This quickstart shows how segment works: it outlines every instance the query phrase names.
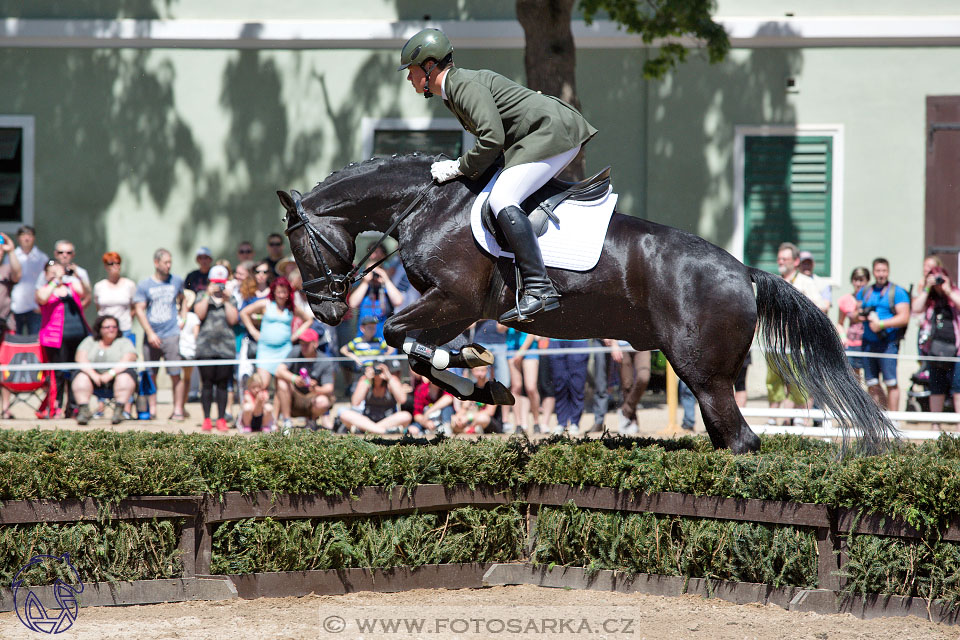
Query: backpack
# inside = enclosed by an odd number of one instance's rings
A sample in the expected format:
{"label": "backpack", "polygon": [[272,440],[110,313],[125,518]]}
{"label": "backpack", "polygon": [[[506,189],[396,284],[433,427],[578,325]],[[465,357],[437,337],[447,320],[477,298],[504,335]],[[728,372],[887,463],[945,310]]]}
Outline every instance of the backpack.
{"label": "backpack", "polygon": [[[887,305],[892,315],[896,315],[895,306],[895,297],[898,286],[890,280],[880,292],[880,297],[886,297]],[[903,339],[906,328],[894,328],[884,329],[881,333],[877,334],[880,339],[887,339],[892,336],[898,342]],[[862,299],[860,299],[861,305],[866,302],[868,296],[865,292]],[[910,297],[910,292],[906,290],[908,297]],[[872,286],[866,285],[870,286],[872,294]]]}

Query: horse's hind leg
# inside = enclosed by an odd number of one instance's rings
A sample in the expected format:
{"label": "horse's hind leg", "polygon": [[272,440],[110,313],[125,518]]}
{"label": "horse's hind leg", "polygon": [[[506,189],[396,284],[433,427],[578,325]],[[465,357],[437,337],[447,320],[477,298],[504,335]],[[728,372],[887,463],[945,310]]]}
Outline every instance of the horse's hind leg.
{"label": "horse's hind leg", "polygon": [[735,401],[733,390],[733,380],[724,376],[712,377],[705,383],[693,381],[686,382],[699,401],[701,411],[708,433],[715,448],[728,448],[734,453],[747,453],[760,450],[760,442],[744,419]]}

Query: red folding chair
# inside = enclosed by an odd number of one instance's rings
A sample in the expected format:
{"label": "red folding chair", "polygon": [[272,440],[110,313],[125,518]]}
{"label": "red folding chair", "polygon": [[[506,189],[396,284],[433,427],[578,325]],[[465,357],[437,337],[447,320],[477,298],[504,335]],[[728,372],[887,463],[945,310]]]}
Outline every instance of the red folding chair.
{"label": "red folding chair", "polygon": [[[0,386],[9,390],[13,395],[11,407],[19,402],[23,402],[32,408],[31,400],[37,398],[36,414],[38,418],[57,416],[56,383],[53,371],[35,370],[24,370],[10,371],[7,366],[13,365],[46,363],[43,352],[37,336],[28,336],[7,334],[0,345]],[[41,398],[41,390],[47,391]]]}

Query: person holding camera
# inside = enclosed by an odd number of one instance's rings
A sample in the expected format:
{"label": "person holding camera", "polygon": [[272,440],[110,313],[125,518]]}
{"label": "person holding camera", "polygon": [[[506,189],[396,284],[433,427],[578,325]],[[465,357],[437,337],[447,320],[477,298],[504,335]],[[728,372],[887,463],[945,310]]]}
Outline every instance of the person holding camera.
{"label": "person holding camera", "polygon": [[[921,315],[920,342],[921,355],[940,357],[956,357],[960,346],[960,292],[942,267],[934,266],[927,273],[922,287],[913,302],[913,311]],[[953,393],[954,407],[960,407],[960,362],[940,360],[930,360],[929,364],[930,412],[942,412],[947,392]]]}
{"label": "person holding camera", "polygon": [[406,400],[406,393],[398,376],[391,375],[388,365],[382,362],[369,362],[365,365],[363,376],[356,386],[351,398],[351,408],[342,410],[338,417],[344,425],[367,433],[384,434],[399,433],[412,422],[412,414],[399,408]]}
{"label": "person holding camera", "polygon": [[[392,281],[388,273],[381,267],[376,267],[364,276],[349,296],[348,303],[359,318],[371,316],[375,317],[377,321],[375,336],[379,339],[383,339],[383,324],[392,314],[394,309],[402,305],[404,301],[404,295]],[[367,264],[375,264],[386,256],[382,247],[377,247],[370,256]],[[363,334],[358,326],[357,337]]]}
{"label": "person holding camera", "polygon": [[[232,360],[235,354],[235,335],[233,329],[239,318],[238,311],[232,299],[225,294],[225,286],[229,277],[229,270],[220,264],[210,268],[208,275],[209,281],[205,293],[199,296],[193,307],[194,312],[201,321],[196,342],[196,358],[202,360]],[[228,385],[233,376],[233,364],[219,364],[200,367],[201,389],[201,403],[204,416],[202,431],[211,431],[213,427],[210,416],[212,403],[216,399],[218,411],[217,430],[223,432],[229,429],[225,418],[228,396]]]}
{"label": "person holding camera", "polygon": [[[909,320],[911,304],[909,295],[906,290],[889,281],[889,261],[879,256],[872,263],[874,283],[864,287],[855,295],[859,305],[858,318],[863,322],[864,330],[862,342],[862,352],[866,354],[878,354],[879,358],[866,355],[863,360],[865,380],[870,394],[880,406],[894,412],[899,407],[900,395],[897,378],[897,360],[895,356],[899,353],[899,345]],[[885,389],[881,386],[881,377]]]}
{"label": "person holding camera", "polygon": [[[92,291],[91,282],[87,270],[74,263],[75,257],[75,248],[72,242],[62,239],[55,242],[54,259],[64,268],[64,281],[71,282],[75,279],[82,289],[81,302],[84,308],[92,301]],[[45,274],[41,273],[36,282],[37,289],[47,284]]]}
{"label": "person holding camera", "polygon": [[[61,363],[74,361],[76,350],[91,331],[84,318],[81,299],[83,288],[78,278],[66,276],[64,266],[56,260],[49,260],[44,270],[45,284],[36,291],[35,299],[41,310],[41,329],[38,337],[44,352],[46,362]],[[56,395],[66,387],[67,370],[57,370],[54,376],[55,385],[53,401],[48,405],[50,417],[58,417]]]}

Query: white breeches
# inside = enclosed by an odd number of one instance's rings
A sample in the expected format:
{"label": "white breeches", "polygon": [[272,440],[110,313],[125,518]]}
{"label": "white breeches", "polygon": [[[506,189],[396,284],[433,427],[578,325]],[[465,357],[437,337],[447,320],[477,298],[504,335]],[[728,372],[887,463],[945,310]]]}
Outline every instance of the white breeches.
{"label": "white breeches", "polygon": [[521,164],[503,170],[500,174],[489,195],[489,202],[493,212],[496,216],[504,208],[511,205],[519,207],[520,203],[558,174],[574,159],[580,149],[580,145],[570,150],[541,161]]}

